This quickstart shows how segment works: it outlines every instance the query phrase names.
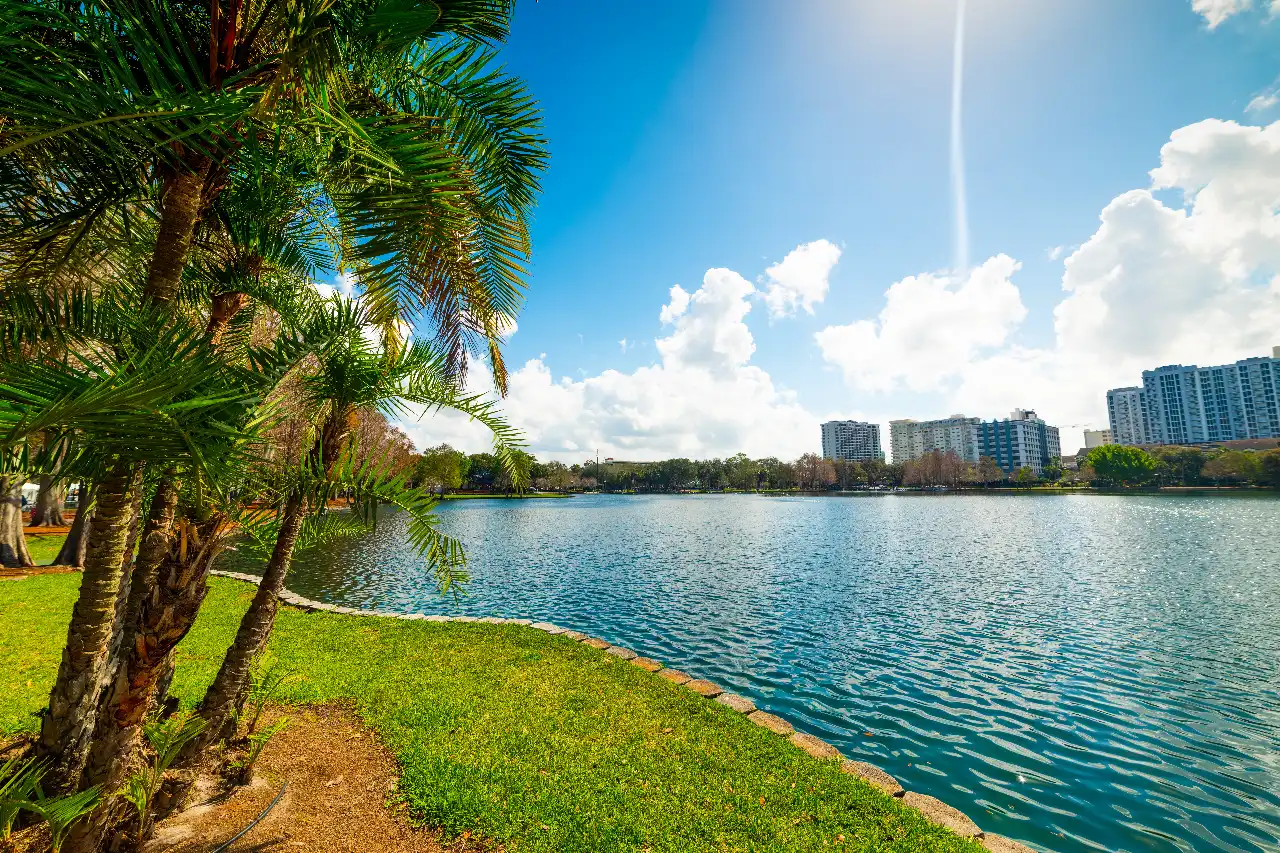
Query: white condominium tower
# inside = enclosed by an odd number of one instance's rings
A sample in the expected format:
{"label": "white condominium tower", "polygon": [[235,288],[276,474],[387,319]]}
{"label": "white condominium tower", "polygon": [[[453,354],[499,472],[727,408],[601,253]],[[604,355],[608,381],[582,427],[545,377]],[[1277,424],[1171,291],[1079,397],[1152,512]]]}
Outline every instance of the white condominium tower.
{"label": "white condominium tower", "polygon": [[1258,357],[1243,359],[1232,364],[1208,367],[1170,365],[1143,372],[1143,389],[1149,442],[1155,444],[1193,444],[1233,440],[1280,437],[1280,347],[1276,347],[1271,357]]}
{"label": "white condominium tower", "polygon": [[890,421],[892,460],[899,464],[919,458],[935,450],[945,453],[952,450],[962,461],[977,462],[980,454],[980,445],[978,429],[982,419],[967,417],[963,415],[954,415],[949,418],[929,421],[918,421],[907,419]]}
{"label": "white condominium tower", "polygon": [[1006,473],[1013,474],[1023,467],[1031,468],[1038,476],[1052,460],[1060,456],[1059,429],[1048,425],[1032,410],[1014,409],[1009,418],[985,422],[981,419],[955,415],[946,419],[930,421],[899,420],[891,421],[891,445],[894,464],[916,460],[933,451],[954,452],[963,462],[977,463],[982,455],[992,458]]}
{"label": "white condominium tower", "polygon": [[1152,443],[1151,433],[1147,411],[1145,391],[1142,387],[1126,387],[1109,390],[1106,395],[1109,425],[1113,442],[1122,445],[1140,445]]}
{"label": "white condominium tower", "polygon": [[868,461],[874,459],[883,459],[878,424],[847,420],[826,422],[821,425],[822,447],[822,457],[833,460]]}

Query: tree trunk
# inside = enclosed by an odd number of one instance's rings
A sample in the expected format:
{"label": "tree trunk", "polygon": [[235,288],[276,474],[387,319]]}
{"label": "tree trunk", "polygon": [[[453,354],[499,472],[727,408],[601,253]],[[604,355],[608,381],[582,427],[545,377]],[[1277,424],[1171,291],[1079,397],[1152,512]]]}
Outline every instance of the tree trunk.
{"label": "tree trunk", "polygon": [[283,588],[299,533],[306,514],[305,501],[297,491],[288,498],[282,512],[280,529],[269,561],[252,603],[242,619],[235,638],[214,681],[207,690],[201,706],[201,714],[208,724],[201,736],[195,740],[186,757],[192,757],[206,746],[232,734],[227,731],[247,689],[252,662],[265,647],[273,626],[278,607],[278,596]]}
{"label": "tree trunk", "polygon": [[[61,527],[66,525],[63,510],[67,489],[66,479],[45,474],[39,477],[39,489],[30,522],[30,527]],[[52,431],[45,431],[44,442],[47,449],[51,444],[58,447],[54,462],[60,467],[65,457],[66,449],[65,444],[60,444]]]}
{"label": "tree trunk", "polygon": [[209,340],[215,347],[219,345],[223,335],[234,317],[248,302],[249,298],[247,294],[237,292],[221,293],[213,297],[210,310],[210,315],[206,330]]}
{"label": "tree trunk", "polygon": [[[243,617],[235,638],[214,681],[209,687],[201,704],[201,714],[209,724],[202,736],[194,741],[184,757],[189,759],[209,744],[233,733],[228,731],[235,713],[243,704],[253,660],[266,647],[278,607],[278,597],[283,588],[299,533],[306,514],[306,504],[300,492],[294,492],[288,499],[282,512],[281,523],[274,549],[250,608]],[[311,451],[316,469],[329,472],[337,462],[346,441],[355,426],[358,412],[353,407],[337,405],[331,410]]]}
{"label": "tree trunk", "polygon": [[45,475],[39,478],[39,491],[32,512],[30,527],[60,527],[67,526],[63,510],[67,491],[65,482]]}
{"label": "tree trunk", "polygon": [[53,561],[53,565],[83,567],[89,529],[94,513],[93,490],[88,483],[81,481],[77,504],[77,510],[68,534],[58,554]]}
{"label": "tree trunk", "polygon": [[165,170],[162,184],[159,226],[155,245],[149,264],[145,292],[148,299],[158,304],[169,304],[176,295],[201,209],[204,184],[210,168],[209,162],[201,158],[187,170]]}
{"label": "tree trunk", "polygon": [[88,540],[79,596],[73,610],[59,671],[43,719],[36,753],[51,760],[52,767],[46,781],[48,791],[60,793],[73,790],[80,777],[95,724],[98,699],[107,666],[117,615],[117,602],[121,592],[124,558],[132,524],[135,493],[140,487],[140,466],[118,460],[99,486],[95,519]]}
{"label": "tree trunk", "polygon": [[21,491],[26,479],[20,475],[0,476],[0,566],[11,568],[29,567],[34,564],[26,545],[21,504]]}
{"label": "tree trunk", "polygon": [[[179,519],[172,535],[165,537],[167,548],[150,578],[134,578],[150,590],[141,600],[129,633],[131,638],[123,665],[104,695],[97,726],[82,786],[101,785],[104,791],[116,791],[124,783],[138,749],[142,724],[155,703],[157,685],[170,674],[173,650],[190,630],[207,591],[208,571],[222,547],[222,516],[197,525]],[[104,809],[73,832],[67,853],[92,853],[110,822],[110,809]],[[158,546],[161,537],[157,534],[144,544],[144,551]],[[175,499],[164,512],[172,520]],[[146,571],[140,554],[137,572]]]}

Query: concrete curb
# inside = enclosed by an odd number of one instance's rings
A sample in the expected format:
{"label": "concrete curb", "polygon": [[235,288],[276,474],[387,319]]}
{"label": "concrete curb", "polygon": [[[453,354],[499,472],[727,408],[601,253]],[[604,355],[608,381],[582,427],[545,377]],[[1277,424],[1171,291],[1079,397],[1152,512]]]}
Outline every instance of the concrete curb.
{"label": "concrete curb", "polygon": [[[286,590],[278,596],[285,604],[306,611],[323,611],[355,616],[373,616],[415,621],[520,625],[579,642],[646,670],[745,716],[748,720],[782,737],[817,760],[840,760],[842,772],[854,776],[917,811],[928,821],[964,837],[980,842],[990,853],[1035,853],[1030,847],[1001,836],[985,833],[964,813],[931,796],[905,790],[895,778],[877,766],[844,758],[836,747],[814,736],[799,732],[785,719],[758,709],[750,699],[727,692],[711,681],[693,678],[686,673],[667,668],[660,662],[600,639],[547,622],[508,618],[409,614],[343,607],[311,600]],[[211,569],[211,575],[258,584],[262,578],[249,574]]]}

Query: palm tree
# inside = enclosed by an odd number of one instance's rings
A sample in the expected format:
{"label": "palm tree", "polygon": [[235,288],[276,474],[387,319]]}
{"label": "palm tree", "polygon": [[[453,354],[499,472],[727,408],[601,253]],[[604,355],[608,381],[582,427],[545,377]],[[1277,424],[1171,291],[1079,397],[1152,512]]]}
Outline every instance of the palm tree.
{"label": "palm tree", "polygon": [[328,498],[341,488],[355,488],[356,512],[373,513],[379,503],[394,503],[414,514],[410,532],[444,592],[461,579],[464,560],[460,545],[435,531],[431,509],[436,500],[429,487],[408,488],[411,472],[388,476],[378,464],[360,464],[350,455],[349,441],[358,413],[366,408],[401,413],[408,402],[429,409],[447,408],[462,412],[486,425],[495,437],[495,453],[504,467],[515,471],[518,485],[528,477],[517,461],[521,455],[518,437],[481,398],[460,393],[449,375],[447,359],[427,344],[415,343],[398,351],[374,346],[363,334],[356,333],[326,352],[315,372],[303,379],[303,399],[317,415],[318,426],[303,474],[282,490],[278,530],[263,577],[219,671],[201,703],[201,713],[208,723],[201,745],[232,734],[228,730],[244,700],[252,661],[266,648],[300,531],[309,512],[325,513]]}
{"label": "palm tree", "polygon": [[[424,311],[454,340],[483,338],[499,377],[501,320],[512,313],[527,238],[523,223],[542,156],[534,113],[518,84],[475,72],[487,55],[461,46],[451,61],[432,41],[447,32],[474,43],[503,37],[510,6],[506,0],[448,0],[423,8],[390,2],[305,4],[286,13],[273,2],[198,3],[125,0],[81,6],[4,0],[0,110],[8,120],[0,139],[0,235],[9,269],[37,282],[66,272],[71,259],[98,288],[118,288],[125,270],[140,269],[144,304],[181,311],[183,273],[198,235],[196,226],[255,142],[289,131],[294,140],[314,135],[329,146],[330,205],[343,225],[346,255],[366,268],[384,307]],[[113,457],[97,454],[95,516],[86,544],[85,579],[41,742],[57,758],[64,786],[70,782],[93,719],[128,588],[130,540],[137,537],[142,469],[127,450]],[[217,339],[245,299],[229,291],[213,294],[207,308],[210,337]],[[414,70],[395,86],[378,84],[384,69]],[[393,92],[416,113],[385,112]],[[441,70],[455,75],[453,89],[435,85]],[[171,543],[176,533],[162,523],[151,532]],[[395,312],[386,310],[381,321],[392,325]],[[466,364],[454,345],[453,365]]]}

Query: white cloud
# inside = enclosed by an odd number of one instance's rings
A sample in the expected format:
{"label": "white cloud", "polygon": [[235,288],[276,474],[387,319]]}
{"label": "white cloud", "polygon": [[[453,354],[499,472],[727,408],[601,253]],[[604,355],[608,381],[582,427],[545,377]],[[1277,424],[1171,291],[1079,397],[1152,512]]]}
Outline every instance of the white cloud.
{"label": "white cloud", "polygon": [[623,354],[627,351],[628,345],[628,341],[625,337],[619,341],[620,350]]}
{"label": "white cloud", "polygon": [[986,350],[1003,345],[1027,313],[1011,277],[1021,264],[1002,254],[971,270],[962,280],[947,274],[923,274],[898,281],[885,292],[886,302],[877,319],[824,328],[814,336],[825,360],[839,367],[852,388],[869,391],[891,391],[902,385],[913,392],[943,390],[954,375]]}
{"label": "white cloud", "polygon": [[[1275,86],[1254,96],[1246,106],[1245,111],[1249,113],[1266,111],[1280,104],[1280,86]],[[1280,4],[1280,0],[1276,1]]]}
{"label": "white cloud", "polygon": [[[1012,277],[1017,265],[1005,257],[987,261],[990,277],[980,284],[970,280],[960,285],[930,275],[907,279],[891,287],[880,318],[826,329],[817,334],[825,358],[842,370],[848,383],[856,389],[940,389],[945,402],[933,416],[961,411],[990,418],[1020,404],[1033,407],[1053,423],[1105,424],[1105,390],[1139,382],[1142,370],[1170,363],[1216,364],[1268,353],[1280,340],[1280,121],[1265,128],[1211,120],[1180,128],[1163,147],[1150,187],[1118,195],[1102,212],[1097,232],[1066,259],[1062,285],[1065,295],[1054,311],[1055,342],[1047,348],[1029,348],[1010,342],[1024,314]],[[1171,207],[1154,196],[1156,190],[1181,190],[1186,206]]]}
{"label": "white cloud", "polygon": [[[732,269],[709,269],[693,294],[675,285],[658,317],[669,332],[655,341],[660,361],[628,373],[612,370],[581,379],[555,378],[544,356],[530,360],[509,376],[509,395],[501,404],[507,419],[525,433],[532,451],[541,457],[577,462],[596,452],[625,459],[723,456],[742,451],[755,456],[793,457],[817,448],[819,421],[799,404],[792,392],[776,387],[768,373],[750,362],[756,343],[745,321],[757,289]],[[438,414],[423,421],[401,424],[421,447],[445,441],[471,451],[482,449],[489,439],[481,428],[456,415]],[[481,378],[482,369],[470,374]]]}
{"label": "white cloud", "polygon": [[1053,261],[1057,260],[1062,256],[1066,249],[1065,246],[1060,245],[1048,249],[1046,253],[1049,260]]}
{"label": "white cloud", "polygon": [[[1251,0],[1192,0],[1192,10],[1204,17],[1210,29],[1214,29],[1228,18],[1251,7]],[[1273,0],[1272,5],[1273,12],[1280,4]]]}
{"label": "white cloud", "polygon": [[794,315],[798,307],[807,313],[812,314],[814,306],[824,300],[829,288],[829,275],[841,256],[841,249],[825,239],[797,246],[780,262],[766,269],[763,298],[772,317],[779,318]]}

